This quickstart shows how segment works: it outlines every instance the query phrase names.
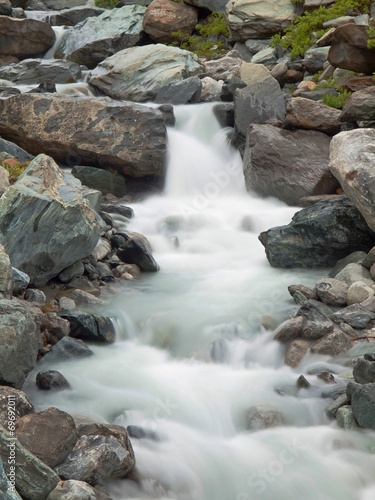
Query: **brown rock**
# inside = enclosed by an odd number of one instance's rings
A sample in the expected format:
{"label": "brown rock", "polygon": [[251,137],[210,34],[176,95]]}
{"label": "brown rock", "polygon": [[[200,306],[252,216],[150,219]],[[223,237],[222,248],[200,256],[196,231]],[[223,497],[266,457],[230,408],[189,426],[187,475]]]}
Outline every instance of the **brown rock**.
{"label": "brown rock", "polygon": [[198,21],[198,12],[195,7],[182,3],[178,3],[171,0],[153,0],[146,10],[144,15],[143,26],[144,31],[155,41],[163,43],[169,43],[176,40],[176,35],[173,35],[174,32],[181,32],[189,36],[193,31]]}
{"label": "brown rock", "polygon": [[375,79],[371,76],[360,76],[354,75],[356,76],[347,76],[342,78],[337,81],[336,85],[341,87],[346,90],[353,92],[357,92],[366,88],[375,86]]}
{"label": "brown rock", "polygon": [[0,16],[0,56],[13,56],[22,59],[29,57],[41,55],[49,49],[53,44],[55,40],[55,34],[51,26],[47,23],[32,19],[16,19],[6,16]]}
{"label": "brown rock", "polygon": [[0,386],[0,424],[7,429],[8,427],[9,418],[8,413],[10,407],[12,411],[12,415],[17,419],[24,416],[34,412],[34,408],[27,396],[23,391],[11,387],[5,386]]}
{"label": "brown rock", "polygon": [[16,434],[18,439],[22,445],[47,465],[52,468],[61,463],[65,460],[75,445],[77,440],[77,433],[75,424],[73,418],[68,414],[56,408],[49,408],[41,412],[24,416],[17,421],[16,430]]}
{"label": "brown rock", "polygon": [[332,135],[333,135],[339,132],[341,128],[341,123],[339,119],[341,112],[338,110],[315,101],[300,97],[296,97],[289,100],[286,107],[286,124],[291,127],[316,130]]}
{"label": "brown rock", "polygon": [[297,339],[292,341],[288,347],[285,357],[285,363],[293,368],[295,368],[299,365],[303,358],[306,354],[310,346],[310,344],[307,340]]}
{"label": "brown rock", "polygon": [[359,91],[355,92],[345,101],[340,117],[340,122],[348,122],[362,120],[375,120],[375,86],[371,86]]}
{"label": "brown rock", "polygon": [[295,317],[295,318],[288,320],[281,324],[279,328],[275,331],[274,340],[277,340],[281,342],[286,342],[296,338],[300,336],[303,328],[306,321],[304,317],[300,316]]}
{"label": "brown rock", "polygon": [[336,356],[343,353],[347,352],[353,345],[352,340],[344,333],[340,331],[336,331],[329,334],[316,343],[311,346],[311,351],[314,353],[327,355],[332,356]]}
{"label": "brown rock", "polygon": [[333,35],[332,42],[328,55],[328,60],[333,66],[354,71],[360,73],[372,74],[375,70],[375,49],[367,49],[368,33],[368,26],[362,25],[358,25],[349,23],[339,27],[335,31]]}
{"label": "brown rock", "polygon": [[70,331],[70,324],[68,320],[62,318],[54,312],[51,312],[44,314],[42,319],[41,326],[41,330],[46,330],[50,335],[53,339],[53,345],[59,340],[65,336],[68,336]]}

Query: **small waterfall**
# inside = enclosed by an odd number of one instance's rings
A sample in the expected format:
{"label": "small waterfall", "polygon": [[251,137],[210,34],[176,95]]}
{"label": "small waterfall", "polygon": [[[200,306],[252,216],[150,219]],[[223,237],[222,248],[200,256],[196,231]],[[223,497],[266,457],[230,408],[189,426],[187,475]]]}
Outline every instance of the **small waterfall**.
{"label": "small waterfall", "polygon": [[65,27],[66,26],[54,26],[52,27],[55,33],[56,37],[55,41],[52,47],[44,54],[43,58],[46,59],[54,59],[56,54],[57,49],[59,48],[70,29]]}

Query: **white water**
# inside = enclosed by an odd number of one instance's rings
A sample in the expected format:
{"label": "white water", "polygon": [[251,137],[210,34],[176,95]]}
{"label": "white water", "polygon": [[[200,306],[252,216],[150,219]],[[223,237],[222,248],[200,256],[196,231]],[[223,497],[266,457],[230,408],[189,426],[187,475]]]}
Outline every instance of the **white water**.
{"label": "white water", "polygon": [[[104,312],[117,316],[118,340],[113,346],[93,347],[96,355],[85,360],[52,366],[64,373],[74,390],[45,395],[35,391],[29,378],[29,392],[34,402],[43,407],[55,405],[74,414],[88,415],[96,420],[136,425],[156,433],[160,440],[132,439],[141,484],[119,481],[108,485],[113,499],[244,500],[371,500],[375,493],[375,439],[373,434],[343,432],[324,417],[324,409],[330,400],[320,398],[321,392],[328,387],[312,375],[306,375],[315,388],[296,392],[295,385],[298,376],[313,367],[330,368],[337,374],[347,370],[323,356],[310,356],[298,370],[283,365],[284,347],[272,340],[272,333],[261,326],[263,321],[282,321],[294,307],[287,292],[287,285],[300,282],[311,284],[320,274],[270,269],[257,236],[261,230],[288,222],[295,210],[275,200],[264,200],[245,193],[239,156],[229,148],[225,136],[214,122],[210,105],[176,108],[178,127],[170,132],[169,172],[164,196],[156,196],[133,206],[136,216],[128,229],[148,235],[162,270],[124,285],[122,293],[103,308]],[[282,412],[288,426],[259,431],[246,431],[246,410],[256,404],[267,405]],[[244,216],[251,231],[241,229]]]}

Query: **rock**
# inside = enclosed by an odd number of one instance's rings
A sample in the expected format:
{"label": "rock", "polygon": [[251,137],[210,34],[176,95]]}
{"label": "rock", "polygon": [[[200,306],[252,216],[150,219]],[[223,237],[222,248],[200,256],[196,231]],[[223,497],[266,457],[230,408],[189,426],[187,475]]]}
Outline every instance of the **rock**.
{"label": "rock", "polygon": [[278,58],[277,50],[271,47],[268,47],[260,51],[253,56],[250,61],[252,63],[258,64],[262,64],[264,65],[271,70],[276,63]]}
{"label": "rock", "polygon": [[2,195],[9,186],[10,185],[9,178],[9,174],[8,172],[4,167],[0,166],[0,196],[2,196]]}
{"label": "rock", "polygon": [[267,428],[285,426],[285,420],[283,414],[279,411],[267,406],[256,406],[247,410],[247,429],[252,430],[258,430]]}
{"label": "rock", "polygon": [[[356,250],[362,249],[366,251],[371,247],[374,241],[374,234],[370,230],[359,212],[346,197],[340,197],[336,200],[321,202],[297,212],[289,225],[274,228],[260,234],[259,239],[265,247],[267,258],[273,267],[328,267],[333,265],[337,260]],[[337,274],[336,278],[340,279]]]}
{"label": "rock", "polygon": [[64,337],[69,335],[70,331],[70,325],[68,321],[62,318],[57,314],[53,312],[49,312],[44,314],[41,320],[40,329],[49,333],[52,345],[56,343]]}
{"label": "rock", "polygon": [[366,252],[360,251],[355,251],[357,252],[353,252],[342,259],[338,260],[333,268],[330,272],[328,276],[332,278],[335,278],[340,271],[341,271],[349,264],[355,263],[356,264],[362,264],[363,261],[366,256]]}
{"label": "rock", "polygon": [[342,428],[346,430],[356,430],[360,429],[353,415],[352,407],[348,405],[343,405],[345,406],[342,406],[337,410],[336,417],[338,427]]}
{"label": "rock", "polygon": [[52,348],[39,362],[39,363],[43,362],[54,363],[63,361],[67,361],[73,359],[83,357],[88,357],[93,355],[93,352],[83,341],[69,337],[63,337],[60,341],[55,344]]}
{"label": "rock", "polygon": [[76,305],[74,301],[70,298],[66,297],[60,297],[59,300],[59,305],[61,310],[74,310],[76,309]]}
{"label": "rock", "polygon": [[[111,169],[120,173],[137,177],[163,174],[166,151],[166,130],[162,113],[158,110],[136,104],[120,102],[103,98],[57,96],[45,94],[20,94],[0,102],[0,112],[3,118],[0,124],[0,134],[4,137],[10,137],[25,148],[38,153],[42,150],[48,152],[55,160],[71,166],[74,159],[80,163],[92,164],[105,169],[110,164]],[[69,143],[69,151],[65,150]]]}
{"label": "rock", "polygon": [[123,202],[120,200],[115,200],[111,201],[102,201],[101,205],[101,209],[106,212],[116,214],[122,215],[122,216],[127,218],[130,219],[134,217],[134,213],[133,209],[122,204]]}
{"label": "rock", "polygon": [[1,0],[0,3],[0,15],[3,16],[12,16],[12,5],[10,1],[11,0]]}
{"label": "rock", "polygon": [[30,282],[30,277],[25,273],[13,267],[12,268],[12,293],[15,295],[19,295],[23,294]]}
{"label": "rock", "polygon": [[175,33],[177,32],[188,36],[192,33],[198,21],[198,10],[190,5],[183,3],[177,3],[170,0],[153,0],[147,8],[144,14],[143,23],[143,29],[150,37],[154,41],[167,44],[181,38],[181,36],[176,37]]}
{"label": "rock", "polygon": [[346,394],[342,394],[335,400],[328,405],[325,410],[325,413],[328,417],[332,419],[336,418],[337,413],[339,409],[340,408],[345,405],[348,405],[348,399]]}
{"label": "rock", "polygon": [[295,368],[299,365],[309,349],[310,345],[308,341],[301,339],[296,339],[291,342],[288,347],[285,357],[285,362],[289,367]]}
{"label": "rock", "polygon": [[375,104],[375,87],[369,87],[355,92],[345,101],[339,118],[341,122],[350,122],[364,120],[375,120],[375,112],[374,108]]}
{"label": "rock", "polygon": [[36,380],[36,384],[40,390],[49,390],[54,389],[59,390],[70,389],[70,385],[66,378],[59,372],[55,370],[49,370],[45,371],[41,371],[37,373]]}
{"label": "rock", "polygon": [[23,163],[27,161],[31,161],[33,158],[33,156],[12,142],[6,140],[2,138],[0,138],[0,152],[5,152],[9,154],[13,157],[17,159],[20,163]]}
{"label": "rock", "polygon": [[360,281],[354,283],[348,288],[347,295],[347,304],[350,305],[362,302],[374,296],[375,292],[373,288]]}
{"label": "rock", "polygon": [[195,54],[181,49],[159,44],[125,49],[108,58],[98,65],[91,73],[89,84],[97,88],[105,94],[115,99],[143,102],[153,101],[161,88],[173,82],[175,85],[187,78],[197,75],[202,72],[202,66],[198,63],[198,59]]}
{"label": "rock", "polygon": [[275,121],[279,120],[283,122],[285,115],[285,103],[283,95],[278,82],[272,77],[269,70],[264,65],[255,65],[252,63],[242,63],[240,77],[248,86],[235,90],[234,95],[234,103],[235,123],[236,131],[245,138],[249,126],[253,124],[263,124],[270,120]]}
{"label": "rock", "polygon": [[297,383],[296,384],[298,389],[307,389],[311,387],[311,385],[307,379],[302,375],[297,379]]}
{"label": "rock", "polygon": [[226,7],[227,0],[189,0],[185,3],[201,8],[203,8],[209,10],[213,12],[223,12],[225,9],[225,5]]}
{"label": "rock", "polygon": [[95,189],[99,191],[104,195],[110,193],[118,197],[123,197],[126,193],[127,189],[126,188],[125,178],[121,175],[114,175],[108,171],[94,167],[82,166],[74,166],[71,173],[85,185],[92,189]]}
{"label": "rock", "polygon": [[52,84],[60,84],[76,82],[81,79],[82,75],[81,69],[79,65],[69,61],[49,59],[27,59],[18,63],[3,67],[0,67],[0,79],[4,78],[18,85],[26,85],[44,82],[48,82]]}
{"label": "rock", "polygon": [[77,289],[79,290],[73,290],[75,291],[71,294],[73,299],[77,305],[93,305],[102,304],[101,300],[94,296],[92,293],[81,290]]}
{"label": "rock", "polygon": [[332,316],[332,320],[336,322],[340,322],[342,321],[348,324],[354,328],[360,328],[358,329],[366,328],[374,323],[375,317],[375,313],[367,310],[362,304],[354,304],[335,312]]}
{"label": "rock", "polygon": [[37,56],[41,55],[49,49],[53,44],[55,40],[55,34],[51,26],[46,23],[32,19],[16,19],[6,16],[0,16],[0,56],[14,56],[20,59],[24,59],[28,57]]}
{"label": "rock", "polygon": [[111,244],[106,239],[102,238],[100,238],[96,246],[92,252],[91,257],[95,263],[104,259],[111,251]]}
{"label": "rock", "polygon": [[375,429],[375,384],[371,383],[363,385],[351,382],[347,386],[347,394],[350,399],[354,418],[361,428],[371,429]]}
{"label": "rock", "polygon": [[[215,60],[203,61],[204,73],[213,79],[218,81],[222,80],[226,80],[229,78],[238,78],[240,74],[240,69],[243,63],[239,53],[234,50],[229,52],[224,56]],[[242,82],[244,87],[246,84]]]}
{"label": "rock", "polygon": [[76,427],[73,418],[67,413],[56,408],[49,408],[43,411],[24,416],[17,420],[16,429],[16,436],[21,444],[41,461],[52,468],[64,462],[75,445],[77,440],[77,436]]}
{"label": "rock", "polygon": [[[296,303],[299,303],[299,297],[300,299],[302,294],[304,298],[305,299],[317,299],[317,296],[315,290],[300,284],[296,284],[298,285],[292,285],[288,286],[288,291],[290,294],[294,299]],[[295,295],[299,293],[299,296],[296,301]]]}
{"label": "rock", "polygon": [[220,101],[220,96],[222,92],[223,86],[223,82],[219,82],[208,76],[201,79],[201,88],[202,86],[201,95],[201,102],[207,102]]}
{"label": "rock", "polygon": [[46,296],[43,291],[36,289],[28,288],[25,293],[24,295],[24,299],[34,304],[35,305],[42,306],[46,304]]}
{"label": "rock", "polygon": [[95,435],[84,435],[78,439],[77,444],[64,463],[60,465],[55,469],[62,479],[73,479],[85,481],[92,485],[107,479],[115,479],[125,477],[133,468],[134,462],[128,450],[124,448],[118,439],[111,435],[107,436],[97,434]]}
{"label": "rock", "polygon": [[304,323],[304,325],[300,336],[306,340],[317,340],[327,335],[333,331],[334,327],[333,323],[329,321],[317,321],[309,320]]}
{"label": "rock", "polygon": [[329,171],[329,147],[330,139],[327,135],[320,132],[309,130],[284,130],[268,124],[262,125],[251,125],[248,129],[243,163],[246,186],[248,190],[252,190],[263,196],[274,196],[290,205],[298,205],[300,198],[307,196],[334,192],[338,185],[336,180]]}
{"label": "rock", "polygon": [[133,264],[124,264],[117,266],[114,271],[114,275],[117,277],[120,277],[125,274],[130,274],[133,278],[136,277],[140,276],[141,272],[140,268],[137,265]]}
{"label": "rock", "polygon": [[17,439],[12,436],[4,429],[0,426],[0,455],[3,461],[5,471],[8,475],[10,471],[10,467],[8,460],[11,451],[15,452],[16,460],[16,476],[15,481],[16,489],[22,498],[30,500],[35,499],[44,500],[55,487],[59,481],[59,477],[55,472],[22,446]]}
{"label": "rock", "polygon": [[335,378],[334,377],[332,373],[328,371],[323,371],[317,374],[317,378],[323,381],[327,384],[336,384]]}
{"label": "rock", "polygon": [[363,90],[366,88],[371,87],[375,85],[375,81],[372,76],[361,75],[357,75],[349,74],[350,75],[343,76],[338,79],[338,83],[343,89],[348,91],[355,92]]}
{"label": "rock", "polygon": [[[108,264],[103,262],[99,262],[96,264],[96,268],[99,273],[99,278],[104,281],[109,282],[114,282],[114,276],[108,261]],[[112,257],[118,259],[117,255]]]}
{"label": "rock", "polygon": [[360,263],[365,267],[368,269],[372,269],[371,268],[375,262],[375,247],[373,247],[364,257]]}
{"label": "rock", "polygon": [[305,67],[310,73],[314,74],[323,69],[325,62],[326,64],[328,53],[331,47],[327,46],[323,47],[312,48],[306,51],[304,58]]}
{"label": "rock", "polygon": [[56,26],[73,26],[86,20],[87,18],[101,15],[105,11],[100,8],[84,6],[76,8],[67,8],[61,11],[50,14],[50,21],[51,25]]}
{"label": "rock", "polygon": [[316,282],[315,287],[316,292],[318,296],[322,302],[328,305],[337,306],[342,306],[347,304],[347,293],[349,286],[344,282],[340,280],[332,278],[322,278]]}
{"label": "rock", "polygon": [[20,389],[25,381],[27,375],[34,367],[36,363],[39,344],[39,339],[33,319],[27,307],[20,302],[3,299],[0,302],[0,381],[1,385],[8,385]]}
{"label": "rock", "polygon": [[192,76],[181,81],[171,82],[160,88],[155,98],[155,103],[172,103],[174,104],[199,103],[200,101],[202,86],[200,78],[196,76]]}
{"label": "rock", "polygon": [[5,500],[22,500],[15,489],[14,485],[11,482],[10,477],[6,476],[1,459],[0,460],[0,493],[2,497]]}
{"label": "rock", "polygon": [[318,354],[333,356],[337,356],[346,352],[353,346],[352,340],[344,333],[340,331],[336,331],[328,334],[323,338],[315,343],[311,347],[311,352]]}
{"label": "rock", "polygon": [[155,272],[159,270],[159,267],[152,255],[150,250],[143,240],[136,236],[129,240],[117,250],[117,256],[124,262],[130,264],[134,264],[138,265],[141,270],[145,272]]}
{"label": "rock", "polygon": [[27,395],[23,392],[19,390],[12,387],[0,386],[0,424],[7,429],[9,422],[9,417],[8,412],[11,408],[16,421],[19,418],[34,412],[34,407],[29,400]]}
{"label": "rock", "polygon": [[[77,7],[86,4],[86,0],[42,0],[42,4],[44,5],[46,9],[55,10],[60,10],[68,8]],[[29,0],[29,8],[32,1],[32,0]]]}
{"label": "rock", "polygon": [[355,365],[353,369],[353,375],[355,382],[360,384],[375,383],[375,363],[373,359],[360,358]]}
{"label": "rock", "polygon": [[95,68],[101,61],[126,48],[135,46],[142,39],[142,22],[145,11],[145,7],[140,5],[128,5],[123,7],[105,11],[100,15],[96,17],[90,17],[78,25],[70,29],[60,45],[57,49],[57,54],[61,54],[68,59],[89,68]]}
{"label": "rock", "polygon": [[[13,265],[28,274],[33,285],[41,285],[60,273],[66,267],[89,254],[95,246],[101,229],[101,223],[97,215],[85,199],[86,193],[76,179],[68,173],[63,173],[55,162],[46,155],[40,155],[33,160],[25,171],[0,199],[0,239],[11,259]],[[29,214],[26,220],[22,217],[25,213]]]}
{"label": "rock", "polygon": [[291,127],[315,130],[331,135],[338,133],[341,129],[341,123],[339,119],[341,111],[306,98],[297,97],[289,99],[286,108],[286,124]]}
{"label": "rock", "polygon": [[328,60],[332,66],[354,71],[358,73],[372,74],[375,70],[375,49],[367,49],[368,33],[368,26],[352,24],[346,24],[337,28],[333,35],[331,47],[328,54]]}
{"label": "rock", "polygon": [[259,39],[266,38],[281,32],[294,20],[295,16],[294,4],[287,0],[279,0],[276,2],[269,0],[258,1],[256,0],[230,0],[225,7],[225,15],[233,40],[238,41],[245,41],[249,39]]}
{"label": "rock", "polygon": [[115,329],[112,319],[107,317],[88,313],[81,311],[73,311],[75,312],[61,313],[61,317],[68,320],[70,324],[70,336],[77,339],[103,342],[108,343],[113,343],[115,340]]}
{"label": "rock", "polygon": [[274,340],[277,340],[281,342],[287,342],[301,336],[302,331],[306,320],[301,315],[292,319],[286,321],[280,325],[274,333]]}
{"label": "rock", "polygon": [[59,280],[64,283],[68,283],[70,281],[74,278],[82,276],[84,272],[84,267],[83,262],[79,261],[73,264],[72,264],[63,270],[58,276]]}
{"label": "rock", "polygon": [[0,299],[10,299],[12,295],[12,269],[9,257],[6,253],[3,246],[0,244]]}
{"label": "rock", "polygon": [[355,263],[351,263],[346,265],[343,269],[336,274],[336,279],[344,282],[350,286],[355,283],[360,281],[366,285],[371,286],[374,284],[369,271],[365,267],[360,264]]}
{"label": "rock", "polygon": [[97,489],[92,487],[84,481],[68,480],[66,481],[60,481],[56,487],[49,495],[46,500],[105,500],[112,500],[108,496]]}
{"label": "rock", "polygon": [[319,301],[312,299],[308,299],[310,300],[305,301],[303,305],[299,308],[297,314],[306,318],[308,321],[321,322],[325,323],[328,320],[330,323],[330,319],[333,312],[333,309]]}
{"label": "rock", "polygon": [[133,425],[129,425],[128,427],[127,425],[127,431],[130,438],[139,439],[147,439],[155,441],[159,441],[159,438],[157,434],[151,430],[142,428],[142,427],[137,426]]}

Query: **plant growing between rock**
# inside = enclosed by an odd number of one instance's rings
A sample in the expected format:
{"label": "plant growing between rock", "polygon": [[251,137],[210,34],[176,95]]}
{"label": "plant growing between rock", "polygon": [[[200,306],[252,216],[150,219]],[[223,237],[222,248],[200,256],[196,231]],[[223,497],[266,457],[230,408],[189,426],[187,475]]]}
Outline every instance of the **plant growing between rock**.
{"label": "plant growing between rock", "polygon": [[28,166],[30,162],[29,161],[21,163],[16,160],[17,159],[10,158],[9,159],[5,159],[0,161],[0,166],[4,168],[9,174],[9,181],[12,185],[25,170]]}

